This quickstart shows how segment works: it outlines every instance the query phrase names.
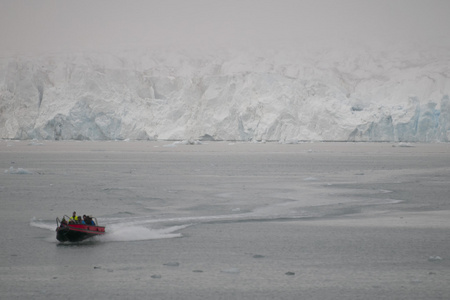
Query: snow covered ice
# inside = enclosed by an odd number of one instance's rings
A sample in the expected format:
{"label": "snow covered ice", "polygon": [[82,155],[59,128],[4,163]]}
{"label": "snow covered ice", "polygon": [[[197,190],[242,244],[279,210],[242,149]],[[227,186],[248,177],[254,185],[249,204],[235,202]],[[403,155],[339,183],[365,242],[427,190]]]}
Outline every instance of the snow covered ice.
{"label": "snow covered ice", "polygon": [[348,48],[343,47],[299,49],[286,48],[207,51],[170,50],[126,51],[114,53],[85,53],[6,57],[0,58],[0,137],[9,139],[90,140],[180,140],[189,141],[206,140],[277,141],[290,143],[307,140],[349,141],[446,142],[450,140],[450,51],[444,48],[431,50],[415,45],[388,49],[356,47]]}

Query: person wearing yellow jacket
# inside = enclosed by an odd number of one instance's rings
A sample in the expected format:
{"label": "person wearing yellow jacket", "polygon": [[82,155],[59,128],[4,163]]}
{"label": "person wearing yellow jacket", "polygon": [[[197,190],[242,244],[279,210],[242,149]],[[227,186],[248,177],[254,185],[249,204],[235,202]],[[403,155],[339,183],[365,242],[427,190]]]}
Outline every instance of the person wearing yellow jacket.
{"label": "person wearing yellow jacket", "polygon": [[69,222],[78,223],[79,223],[79,222],[81,218],[78,216],[77,216],[75,211],[74,211],[72,216],[69,221]]}

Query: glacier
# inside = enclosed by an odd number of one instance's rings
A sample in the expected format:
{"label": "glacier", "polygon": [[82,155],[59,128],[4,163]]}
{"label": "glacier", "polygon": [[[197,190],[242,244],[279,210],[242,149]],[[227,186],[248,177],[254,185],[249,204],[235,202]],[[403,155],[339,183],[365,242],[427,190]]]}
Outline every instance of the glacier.
{"label": "glacier", "polygon": [[450,138],[450,49],[434,49],[403,47],[377,50],[365,47],[343,48],[336,47],[306,48],[296,49],[284,48],[239,50],[233,49],[200,50],[162,49],[125,50],[112,53],[101,52],[30,55],[0,57],[0,139],[76,140],[222,140],[245,141],[382,141],[405,142],[448,142]]}

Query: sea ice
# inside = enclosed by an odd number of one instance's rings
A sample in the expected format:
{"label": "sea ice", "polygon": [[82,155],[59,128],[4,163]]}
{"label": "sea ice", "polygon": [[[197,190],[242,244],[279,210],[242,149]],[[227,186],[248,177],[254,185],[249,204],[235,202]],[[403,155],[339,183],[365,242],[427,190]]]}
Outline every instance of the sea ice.
{"label": "sea ice", "polygon": [[428,259],[428,260],[433,262],[442,261],[443,259],[442,257],[438,256],[430,256]]}
{"label": "sea ice", "polygon": [[4,173],[15,174],[33,174],[32,172],[26,169],[20,168],[15,169],[15,168],[11,166],[10,168],[4,171]]}

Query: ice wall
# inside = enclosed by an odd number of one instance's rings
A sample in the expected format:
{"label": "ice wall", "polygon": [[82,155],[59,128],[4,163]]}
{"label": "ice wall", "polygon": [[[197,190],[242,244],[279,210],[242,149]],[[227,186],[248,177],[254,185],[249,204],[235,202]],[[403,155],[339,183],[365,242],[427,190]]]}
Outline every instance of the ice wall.
{"label": "ice wall", "polygon": [[131,139],[172,139],[261,140],[289,141],[294,140],[393,141],[448,142],[450,137],[450,51],[443,49],[434,51],[414,49],[398,49],[391,51],[357,48],[347,49],[324,48],[304,50],[266,50],[192,52],[184,51],[129,51],[118,54],[86,53],[32,57],[9,57],[0,59],[0,137],[11,139],[66,139],[89,140]]}

